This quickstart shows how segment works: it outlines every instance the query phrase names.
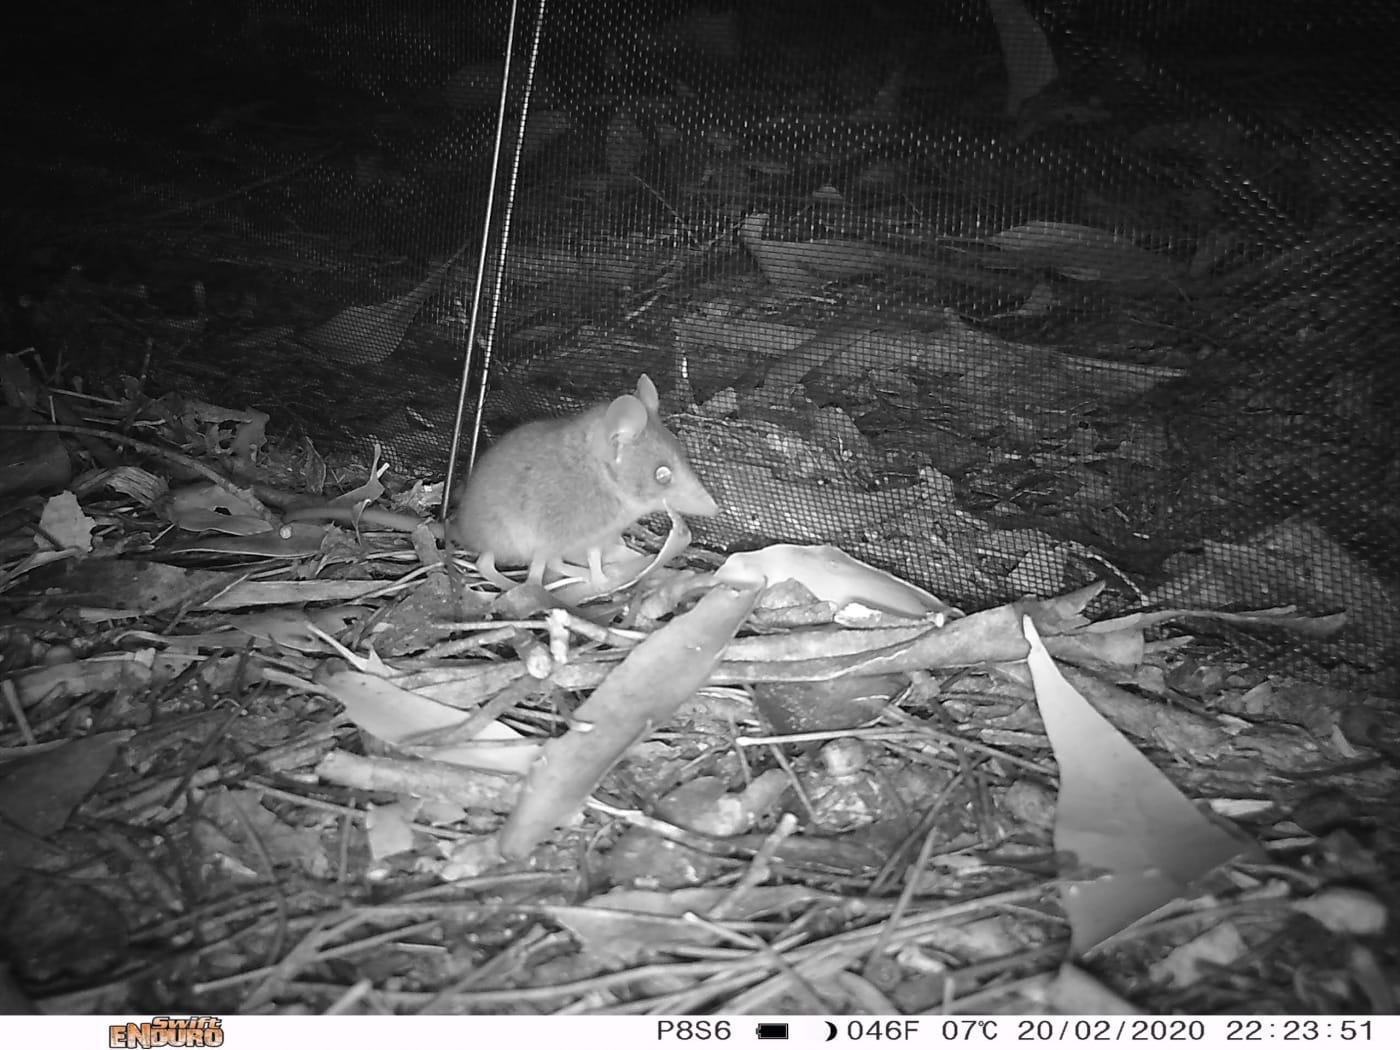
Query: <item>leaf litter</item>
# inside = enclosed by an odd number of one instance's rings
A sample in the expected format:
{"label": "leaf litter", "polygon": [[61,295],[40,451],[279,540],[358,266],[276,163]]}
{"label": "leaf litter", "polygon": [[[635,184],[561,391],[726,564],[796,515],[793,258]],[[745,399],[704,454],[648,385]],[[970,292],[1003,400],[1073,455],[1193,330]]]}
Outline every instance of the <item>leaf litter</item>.
{"label": "leaf litter", "polygon": [[[501,595],[424,537],[278,520],[269,474],[319,490],[326,468],[316,455],[257,463],[265,417],[200,405],[155,419],[138,445],[146,468],[22,501],[28,518],[4,539],[4,720],[0,735],[0,862],[9,976],[47,1011],[344,1009],[353,973],[363,1009],[388,1011],[746,1013],[1241,1011],[1256,1008],[1276,969],[1308,965],[1316,979],[1309,1003],[1275,998],[1275,1009],[1390,1010],[1380,861],[1312,788],[1375,799],[1395,790],[1384,741],[1322,711],[1375,706],[1337,690],[1293,720],[1248,719],[1250,702],[1284,702],[1306,686],[1210,658],[1184,629],[1207,621],[1327,638],[1342,621],[1279,607],[1226,611],[1188,603],[1212,587],[1202,567],[1143,610],[1091,618],[1101,586],[969,612],[831,547],[778,545],[716,562],[678,556],[683,531],[627,590],[581,605],[528,586]],[[386,494],[373,464],[352,504]],[[400,507],[420,514],[429,504],[418,486]]]}

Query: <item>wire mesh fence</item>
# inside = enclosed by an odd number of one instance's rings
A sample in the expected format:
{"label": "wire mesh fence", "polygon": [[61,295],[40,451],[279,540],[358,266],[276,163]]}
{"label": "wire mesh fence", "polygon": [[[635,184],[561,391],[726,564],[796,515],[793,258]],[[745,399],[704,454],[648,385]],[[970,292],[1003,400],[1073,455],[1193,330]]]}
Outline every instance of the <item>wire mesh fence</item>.
{"label": "wire mesh fence", "polygon": [[[65,3],[23,16],[8,40],[6,247],[10,338],[166,387],[268,411],[281,430],[359,456],[378,439],[406,475],[440,475],[446,466],[470,331],[476,335],[466,420],[484,383],[484,435],[616,395],[649,373],[721,514],[695,525],[701,543],[722,551],[774,541],[832,542],[972,606],[1107,578],[1120,602],[1187,593],[1193,568],[1234,565],[1224,602],[1291,601],[1320,611],[1347,605],[1370,673],[1393,656],[1397,464],[1397,84],[1390,57],[1399,18],[1386,4],[1247,4],[997,3],[508,4],[248,2],[208,6],[174,1],[100,10]],[[487,303],[470,328],[478,275]]]}

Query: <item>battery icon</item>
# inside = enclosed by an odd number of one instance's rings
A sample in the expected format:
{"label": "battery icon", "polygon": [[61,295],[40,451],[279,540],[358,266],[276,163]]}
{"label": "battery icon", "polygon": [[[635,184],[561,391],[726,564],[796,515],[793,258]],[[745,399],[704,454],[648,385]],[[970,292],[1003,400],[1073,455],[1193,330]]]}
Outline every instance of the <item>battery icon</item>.
{"label": "battery icon", "polygon": [[785,1040],[789,1038],[789,1025],[785,1022],[780,1023],[760,1023],[755,1027],[758,1040]]}

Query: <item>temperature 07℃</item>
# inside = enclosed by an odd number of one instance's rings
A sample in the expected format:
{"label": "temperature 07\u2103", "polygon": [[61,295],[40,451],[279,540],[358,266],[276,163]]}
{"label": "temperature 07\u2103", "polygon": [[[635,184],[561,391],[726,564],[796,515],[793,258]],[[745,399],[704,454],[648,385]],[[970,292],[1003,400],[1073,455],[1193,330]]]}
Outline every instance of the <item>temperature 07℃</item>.
{"label": "temperature 07\u2103", "polygon": [[944,1042],[991,1042],[997,1039],[997,1024],[996,1020],[949,1019],[939,1022],[911,1020],[853,1020],[847,1022],[842,1033],[834,1023],[829,1022],[828,1041],[835,1038],[839,1032],[851,1041],[903,1041],[932,1031]]}

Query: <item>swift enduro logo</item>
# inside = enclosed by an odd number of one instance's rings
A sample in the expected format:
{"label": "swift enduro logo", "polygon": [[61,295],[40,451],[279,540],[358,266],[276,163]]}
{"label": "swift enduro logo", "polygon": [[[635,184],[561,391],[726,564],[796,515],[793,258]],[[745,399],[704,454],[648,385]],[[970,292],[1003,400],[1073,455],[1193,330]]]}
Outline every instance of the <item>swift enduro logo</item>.
{"label": "swift enduro logo", "polygon": [[155,1017],[148,1022],[133,1022],[109,1027],[109,1047],[113,1050],[150,1050],[154,1048],[178,1048],[221,1047],[225,1041],[221,1018],[211,1016],[192,1016],[187,1018]]}

